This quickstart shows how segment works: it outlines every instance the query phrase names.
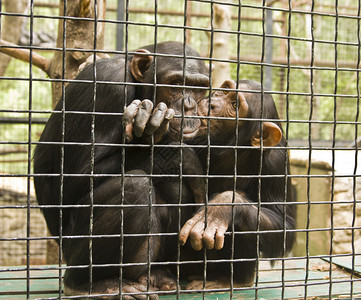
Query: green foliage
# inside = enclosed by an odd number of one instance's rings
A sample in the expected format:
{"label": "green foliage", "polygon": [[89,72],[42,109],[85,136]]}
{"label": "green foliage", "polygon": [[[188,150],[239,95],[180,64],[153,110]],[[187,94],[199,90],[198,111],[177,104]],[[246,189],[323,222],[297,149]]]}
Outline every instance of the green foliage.
{"label": "green foliage", "polygon": [[[279,63],[272,67],[272,91],[289,138],[308,140],[310,132],[313,140],[354,140],[357,121],[359,95],[358,76],[356,66],[359,51],[358,38],[358,19],[344,16],[357,13],[357,10],[346,9],[356,4],[351,0],[343,1],[338,10],[339,17],[335,17],[334,1],[328,0],[317,6],[313,10],[328,12],[324,14],[307,14],[311,8],[305,5],[292,10],[291,19],[285,12],[285,2],[276,2],[272,17],[276,20],[284,19],[287,25],[282,33],[282,23],[275,21],[273,31],[273,59]],[[209,43],[211,23],[212,4],[207,1],[188,1],[186,5],[191,6],[193,14],[183,15],[186,9],[184,0],[158,0],[156,8],[154,0],[129,1],[132,10],[179,12],[171,15],[146,13],[129,13],[129,24],[124,26],[128,50],[133,50],[143,45],[170,40],[185,41],[185,35],[190,35],[190,44],[206,57],[210,55]],[[28,64],[13,59],[10,64],[4,77],[0,79],[0,117],[30,117],[29,110],[32,118],[49,116],[51,108],[51,86],[44,74],[35,67],[30,70],[33,81],[29,82],[30,69]],[[238,63],[234,60],[230,61],[232,79],[248,79],[262,81],[261,76],[265,70],[265,65],[251,61],[261,57],[264,41],[262,21],[254,21],[246,18],[264,18],[265,12],[257,0],[242,1],[242,7],[232,6],[232,15],[237,17],[240,12],[241,19],[233,18],[229,35],[231,55],[233,59],[238,55],[243,59]],[[37,141],[43,126],[32,126],[29,138],[29,125],[1,124],[0,131],[1,150],[5,151],[17,147],[24,147],[28,151],[28,143]],[[1,163],[0,172],[27,173],[27,153],[1,156],[1,160],[23,160],[23,164],[11,164]],[[116,25],[110,21],[116,21],[116,11],[108,11],[106,16],[107,22],[105,28],[105,49],[114,50],[116,43]],[[34,31],[45,28],[57,35],[57,20],[38,17],[33,18]],[[34,16],[58,16],[58,10],[35,6]],[[116,7],[117,0],[107,0],[107,7]],[[52,57],[53,52],[41,51],[42,56]],[[192,28],[186,30],[182,28],[187,20]],[[207,16],[194,16],[198,12]],[[286,62],[289,57],[291,65]]]}

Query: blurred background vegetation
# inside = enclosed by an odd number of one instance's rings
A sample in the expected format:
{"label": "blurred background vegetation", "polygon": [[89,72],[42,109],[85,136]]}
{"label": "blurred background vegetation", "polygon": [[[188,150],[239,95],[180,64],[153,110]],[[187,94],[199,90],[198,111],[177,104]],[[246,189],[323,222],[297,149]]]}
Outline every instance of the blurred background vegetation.
{"label": "blurred background vegetation", "polygon": [[[273,44],[272,85],[271,89],[286,129],[289,145],[309,147],[309,135],[312,139],[312,145],[332,146],[333,142],[342,146],[347,146],[355,140],[359,99],[357,62],[360,50],[359,39],[360,20],[357,16],[358,9],[353,0],[343,0],[336,9],[332,0],[314,1],[313,8],[310,1],[291,1],[292,9],[289,15],[289,0],[272,1],[273,32],[272,36]],[[232,79],[250,79],[263,82],[264,64],[259,64],[263,56],[265,11],[261,0],[242,0],[240,8],[237,1],[229,1],[232,15],[231,29],[228,33],[231,56],[230,65]],[[16,59],[12,59],[5,73],[0,79],[0,118],[47,118],[50,114],[52,105],[50,79],[40,70]],[[185,1],[163,0],[152,1],[146,0],[129,1],[128,25],[124,27],[128,50],[133,50],[145,45],[168,40],[184,41]],[[28,142],[35,142],[41,133],[43,125],[13,124],[0,122],[0,173],[27,174],[30,167],[28,161]],[[188,42],[205,57],[210,57],[210,37],[208,33],[211,26],[212,1],[188,1],[187,25],[192,27],[186,31]],[[58,16],[57,0],[34,0],[33,32],[46,32],[56,40],[58,20],[52,17]],[[105,50],[114,51],[116,47],[116,15],[117,0],[108,0],[105,30]],[[39,53],[46,57],[52,57],[54,44],[49,41]],[[24,18],[23,32],[30,31],[30,18]]]}

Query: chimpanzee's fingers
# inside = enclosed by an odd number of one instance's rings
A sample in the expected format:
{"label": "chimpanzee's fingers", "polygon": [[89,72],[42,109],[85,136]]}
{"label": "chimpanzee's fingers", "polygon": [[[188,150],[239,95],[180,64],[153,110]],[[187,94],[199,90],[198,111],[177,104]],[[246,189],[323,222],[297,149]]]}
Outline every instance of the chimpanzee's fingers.
{"label": "chimpanzee's fingers", "polygon": [[173,118],[175,114],[175,112],[174,110],[170,108],[171,109],[167,109],[167,112],[166,110],[165,115],[163,121],[160,126],[157,132],[157,134],[165,134],[163,133],[167,132],[169,123]]}
{"label": "chimpanzee's fingers", "polygon": [[138,111],[141,101],[139,100],[135,100],[128,106],[127,106],[124,112],[123,118],[123,122],[125,129],[124,128],[125,140],[127,142],[131,142],[133,139],[133,120],[135,117]]}
{"label": "chimpanzee's fingers", "polygon": [[[85,62],[86,64],[90,64],[94,62],[94,54],[90,55],[89,55],[86,60]],[[97,54],[95,57],[96,60],[100,59],[100,58]]]}
{"label": "chimpanzee's fingers", "polygon": [[133,123],[128,123],[130,124],[126,125],[124,130],[125,134],[125,142],[130,143],[133,139]]}
{"label": "chimpanzee's fingers", "polygon": [[[107,58],[107,59],[111,57],[109,55],[105,53],[105,54],[96,55],[96,59],[95,61],[102,59]],[[90,55],[86,58],[86,59],[85,63],[88,64],[90,64],[94,62],[94,54]]]}
{"label": "chimpanzee's fingers", "polygon": [[134,133],[137,137],[141,137],[142,136],[149,119],[153,108],[153,104],[150,100],[146,99],[142,101],[134,120]]}
{"label": "chimpanzee's fingers", "polygon": [[189,235],[190,242],[193,249],[198,251],[202,249],[203,247],[203,238],[205,226],[204,220],[200,221],[198,221],[193,227]]}
{"label": "chimpanzee's fingers", "polygon": [[123,119],[123,124],[126,126],[131,123],[132,123],[138,111],[141,101],[136,99],[137,100],[133,100],[130,105],[126,107],[124,112]]}
{"label": "chimpanzee's fingers", "polygon": [[202,211],[196,214],[190,219],[185,223],[180,231],[179,236],[179,242],[182,246],[185,244],[192,229],[199,220],[204,219],[204,211]]}
{"label": "chimpanzee's fingers", "polygon": [[167,109],[167,112],[166,110],[165,115],[163,121],[158,128],[155,133],[155,137],[154,139],[155,143],[158,143],[168,131],[169,125],[170,120],[174,118],[175,113],[173,109]]}
{"label": "chimpanzee's fingers", "polygon": [[[89,56],[84,60],[86,61],[81,64],[80,64],[78,68],[77,75],[88,65],[93,63],[94,61],[94,54],[93,54]],[[99,60],[103,58],[109,58],[111,57],[107,54],[102,54],[101,56],[97,55],[96,56],[96,60]]]}
{"label": "chimpanzee's fingers", "polygon": [[145,132],[148,135],[152,135],[159,127],[163,121],[164,119],[167,108],[167,106],[165,103],[161,102],[160,102],[154,110],[152,115],[147,125]]}
{"label": "chimpanzee's fingers", "polygon": [[79,65],[78,70],[76,74],[77,75],[84,69],[87,64],[88,63],[84,62],[83,63]]}
{"label": "chimpanzee's fingers", "polygon": [[101,55],[102,60],[103,59],[107,59],[111,58],[110,55],[109,55],[105,53],[104,53],[102,54]]}
{"label": "chimpanzee's fingers", "polygon": [[225,232],[226,232],[228,227],[226,223],[222,222],[220,222],[216,233],[215,239],[215,243],[214,248],[217,250],[219,250],[223,248],[224,242],[224,238]]}
{"label": "chimpanzee's fingers", "polygon": [[216,221],[209,220],[209,218],[207,219],[208,223],[206,229],[204,230],[203,239],[204,247],[205,245],[206,249],[212,249],[214,248],[215,240],[215,236],[218,226],[218,222]]}
{"label": "chimpanzee's fingers", "polygon": [[[78,68],[77,75],[88,65],[94,62],[94,56],[93,54],[89,56],[88,56],[86,60],[81,64],[80,64]],[[96,56],[96,59],[99,59],[99,56]]]}

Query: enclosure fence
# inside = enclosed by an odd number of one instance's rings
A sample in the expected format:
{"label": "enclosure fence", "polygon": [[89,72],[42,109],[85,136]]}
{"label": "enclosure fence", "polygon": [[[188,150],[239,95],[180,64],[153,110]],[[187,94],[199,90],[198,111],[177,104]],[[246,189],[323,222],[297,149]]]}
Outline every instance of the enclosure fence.
{"label": "enclosure fence", "polygon": [[3,0],[0,4],[0,298],[5,299],[163,299],[238,299],[361,298],[361,196],[359,158],[360,137],[359,104],[360,99],[361,1],[315,0],[181,0],[107,0],[40,0]]}

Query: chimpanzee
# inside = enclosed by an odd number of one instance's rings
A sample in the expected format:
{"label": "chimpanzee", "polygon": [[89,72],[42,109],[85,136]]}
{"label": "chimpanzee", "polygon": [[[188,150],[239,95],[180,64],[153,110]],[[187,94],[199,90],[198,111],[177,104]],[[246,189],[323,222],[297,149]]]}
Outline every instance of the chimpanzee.
{"label": "chimpanzee", "polygon": [[[138,293],[134,298],[142,298],[150,285],[150,291],[175,289],[175,280],[165,267],[149,267],[150,262],[168,260],[175,255],[178,241],[178,206],[165,207],[165,204],[202,202],[204,191],[191,191],[197,185],[190,180],[183,181],[181,196],[178,185],[149,175],[173,172],[172,167],[168,171],[166,163],[179,164],[177,151],[164,153],[157,146],[162,144],[179,145],[181,140],[185,142],[196,135],[201,125],[200,118],[190,118],[197,115],[197,102],[204,98],[209,84],[208,71],[195,49],[177,42],[165,42],[144,47],[129,55],[127,61],[124,56],[112,59],[102,59],[84,68],[73,82],[66,87],[63,101],[59,101],[42,134],[34,155],[34,180],[37,199],[42,208],[50,233],[59,239],[67,266],[64,277],[65,294],[80,295],[91,293]],[[198,162],[193,150],[185,148],[183,164],[184,173],[197,175]],[[184,208],[182,212],[182,224],[192,216],[192,209]],[[153,148],[149,146],[152,141],[156,144]],[[131,295],[124,297],[134,299]],[[159,233],[175,233],[165,235]]]}
{"label": "chimpanzee", "polygon": [[[291,249],[294,241],[295,213],[292,201],[289,167],[286,149],[278,114],[271,95],[261,91],[261,84],[247,80],[240,81],[237,87],[245,92],[236,92],[236,82],[227,79],[221,87],[224,91],[218,91],[213,94],[210,101],[206,98],[198,103],[199,115],[208,116],[209,120],[205,118],[198,134],[202,137],[202,131],[206,133],[208,121],[211,145],[210,156],[208,193],[210,197],[207,209],[207,217],[205,217],[206,208],[202,207],[192,218],[187,221],[180,231],[179,240],[184,247],[185,259],[195,260],[198,252],[198,259],[202,260],[204,256],[203,251],[194,251],[206,247],[208,260],[205,288],[222,288],[231,286],[231,264],[233,264],[233,272],[234,286],[249,286],[253,284],[257,257],[261,254],[265,257],[276,257],[286,255]],[[187,289],[203,289],[204,264],[184,264],[184,274],[191,275],[194,280],[188,284]],[[208,150],[202,150],[199,154],[203,163]],[[232,235],[225,232],[231,232],[234,227],[234,241]],[[257,235],[259,235],[259,253],[257,247]],[[239,135],[235,135],[237,122]],[[214,145],[223,145],[228,147],[211,147]],[[236,182],[233,176],[236,172],[237,177]],[[228,262],[218,262],[224,258]],[[264,113],[260,113],[262,104]],[[261,143],[264,147],[261,151]],[[223,117],[218,119],[213,117]],[[233,149],[237,145],[237,150]]]}

